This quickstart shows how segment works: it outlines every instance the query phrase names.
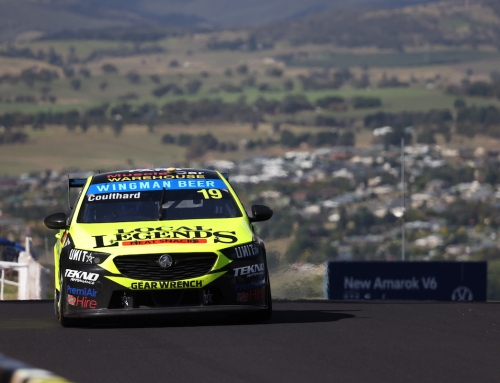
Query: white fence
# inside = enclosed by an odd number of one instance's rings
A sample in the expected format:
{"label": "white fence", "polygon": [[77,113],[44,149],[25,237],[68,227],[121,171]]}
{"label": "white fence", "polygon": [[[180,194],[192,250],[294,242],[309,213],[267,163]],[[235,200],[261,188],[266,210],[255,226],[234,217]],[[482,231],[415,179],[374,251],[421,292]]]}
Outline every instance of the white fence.
{"label": "white fence", "polygon": [[[18,262],[8,262],[0,261],[1,276],[0,283],[0,300],[4,300],[4,289],[5,285],[10,285],[18,287],[18,300],[24,300],[41,299],[46,297],[47,284],[44,277],[48,274],[48,270],[46,269],[31,257],[30,252],[30,244],[31,238],[26,238],[26,251],[20,252]],[[18,270],[18,282],[5,279],[5,269]]]}

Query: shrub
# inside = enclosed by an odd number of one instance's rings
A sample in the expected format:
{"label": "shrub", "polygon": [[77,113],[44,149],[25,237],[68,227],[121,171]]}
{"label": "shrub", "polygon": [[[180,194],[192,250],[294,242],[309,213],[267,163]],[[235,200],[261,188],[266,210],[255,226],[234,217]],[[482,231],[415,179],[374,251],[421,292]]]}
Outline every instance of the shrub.
{"label": "shrub", "polygon": [[373,97],[369,97],[357,96],[352,99],[353,106],[355,109],[368,108],[381,107],[382,103],[380,98]]}
{"label": "shrub", "polygon": [[104,74],[114,74],[118,73],[118,69],[115,65],[108,63],[106,63],[101,66],[101,70],[102,70]]}

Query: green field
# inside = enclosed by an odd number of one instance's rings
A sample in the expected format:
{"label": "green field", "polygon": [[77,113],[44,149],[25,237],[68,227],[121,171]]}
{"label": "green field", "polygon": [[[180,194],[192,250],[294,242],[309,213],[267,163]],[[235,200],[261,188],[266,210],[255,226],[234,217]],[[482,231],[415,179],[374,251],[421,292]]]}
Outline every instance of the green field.
{"label": "green field", "polygon": [[[439,90],[428,91],[424,87],[427,79],[441,78],[436,84],[438,89],[444,89],[450,83],[459,83],[470,70],[481,79],[488,78],[490,72],[500,65],[500,53],[470,50],[451,50],[432,48],[430,52],[406,53],[388,52],[378,49],[362,54],[357,49],[346,49],[334,53],[323,45],[311,45],[295,48],[283,43],[277,44],[274,49],[261,51],[210,51],[205,46],[211,36],[224,36],[233,40],[238,33],[230,31],[217,32],[164,39],[155,43],[143,43],[142,48],[154,45],[162,47],[165,51],[157,54],[140,54],[123,57],[106,57],[87,62],[82,61],[72,65],[76,72],[81,68],[89,69],[92,75],[89,79],[77,75],[81,82],[81,88],[76,90],[71,87],[71,79],[64,78],[61,68],[36,60],[0,57],[0,75],[8,73],[15,74],[28,67],[47,68],[60,72],[60,79],[47,83],[36,82],[31,88],[22,82],[13,85],[0,83],[0,97],[14,99],[18,96],[33,96],[39,101],[44,91],[57,97],[56,104],[42,103],[33,104],[10,102],[0,102],[0,113],[13,112],[35,113],[41,111],[66,111],[70,109],[84,110],[103,102],[118,103],[126,96],[133,96],[128,102],[135,105],[150,102],[159,105],[181,99],[219,98],[229,102],[234,101],[243,96],[251,103],[259,97],[282,100],[287,94],[302,93],[297,76],[311,73],[319,67],[340,68],[349,67],[358,79],[361,74],[360,66],[368,66],[373,90],[355,90],[346,85],[339,90],[306,92],[307,97],[312,101],[327,95],[338,95],[343,97],[362,96],[380,97],[385,111],[420,110],[450,107],[455,99]],[[135,45],[128,42],[96,40],[51,40],[16,44],[16,48],[29,48],[33,51],[53,49],[66,59],[72,47],[81,61],[92,52],[123,47],[132,51]],[[152,96],[152,89],[173,82],[185,90],[186,83],[194,79],[200,79],[204,84],[196,95],[185,94],[181,96],[169,94],[159,99]],[[396,74],[405,82],[411,77],[420,81],[406,89],[377,89],[376,85],[383,73],[390,77]],[[228,93],[216,90],[223,84],[239,85],[250,76],[255,77],[256,84],[269,83],[276,91],[260,91],[255,87],[244,87],[241,92]],[[104,63],[111,63],[118,68],[120,74],[104,75],[101,68]],[[279,78],[267,76],[266,71],[274,67],[281,67],[284,71],[283,77]],[[131,71],[139,72],[141,79],[137,84],[130,84],[125,75]],[[286,78],[295,81],[295,89],[291,93],[283,91],[283,82]],[[487,103],[498,105],[496,100],[469,99],[470,104],[483,105]],[[337,114],[348,116],[360,116],[373,111],[357,110]],[[248,75],[238,74],[235,70],[241,63],[248,66]],[[156,85],[150,78],[152,74],[159,76],[161,83]],[[295,58],[290,62],[278,59],[291,54]],[[225,77],[224,72],[228,68],[232,69],[234,75]],[[180,65],[174,69],[169,64],[175,59]],[[202,70],[209,73],[208,78],[200,78]],[[107,87],[102,90],[99,85],[107,81]],[[7,49],[5,43],[0,49]],[[303,56],[308,58],[296,59]]]}
{"label": "green field", "polygon": [[[70,133],[66,128],[58,126],[49,126],[43,131],[23,130],[30,135],[27,144],[4,145],[0,146],[0,176],[12,176],[27,172],[40,171],[49,169],[60,170],[74,168],[85,170],[108,170],[138,167],[170,166],[175,165],[186,166],[185,148],[174,145],[165,145],[161,143],[162,136],[167,133],[174,134],[186,133],[194,135],[210,132],[220,141],[240,143],[244,139],[266,139],[271,136],[271,125],[262,123],[257,132],[253,131],[249,124],[223,124],[219,125],[207,124],[205,125],[167,125],[156,128],[154,133],[148,133],[146,126],[126,126],[122,134],[116,137],[108,126],[102,132],[93,126],[84,134],[79,129]],[[202,159],[237,159],[248,156],[265,154],[261,151],[251,151],[242,150],[235,152],[209,152]],[[275,154],[282,153],[288,149],[275,146],[266,150],[266,154]],[[303,132],[309,129],[305,127],[286,127],[297,132]],[[321,130],[315,127],[315,132]]]}
{"label": "green field", "polygon": [[[134,54],[135,44],[115,41],[93,40],[68,40],[38,41],[16,44],[16,48],[29,48],[33,51],[53,49],[66,59],[73,48],[80,61],[71,65],[77,74],[82,67],[91,71],[91,78],[74,75],[82,82],[79,90],[72,88],[71,78],[65,78],[61,67],[52,66],[45,62],[28,59],[0,57],[0,76],[6,74],[19,75],[23,69],[32,67],[47,68],[58,72],[60,78],[48,83],[36,82],[31,87],[21,81],[13,85],[6,82],[0,83],[0,97],[11,102],[0,102],[0,114],[11,112],[35,113],[40,112],[63,112],[73,109],[83,112],[91,107],[105,103],[113,105],[126,102],[134,106],[151,103],[161,106],[167,103],[182,100],[193,101],[205,98],[219,98],[226,102],[234,102],[243,97],[249,105],[259,98],[281,100],[288,95],[304,94],[313,105],[318,99],[328,96],[338,96],[348,100],[357,96],[381,98],[382,106],[377,108],[355,109],[351,106],[345,111],[320,111],[339,120],[361,118],[367,114],[376,112],[427,111],[431,109],[451,109],[457,97],[444,93],[448,85],[461,83],[464,78],[471,81],[489,81],[490,73],[500,65],[500,53],[475,50],[451,50],[431,48],[430,52],[400,53],[374,48],[355,49],[314,45],[295,47],[282,42],[276,44],[274,49],[251,51],[210,51],[205,44],[213,36],[230,40],[240,37],[237,31],[214,31],[142,44],[141,48],[156,45],[163,48],[164,52],[152,54]],[[261,125],[258,132],[253,132],[249,124],[237,125],[232,123],[176,126],[157,126],[153,134],[148,133],[146,126],[126,125],[122,134],[117,138],[107,126],[102,132],[92,125],[86,134],[80,131],[70,132],[64,127],[47,126],[44,131],[32,131],[29,126],[23,128],[30,138],[25,145],[1,145],[0,150],[0,176],[47,169],[107,169],[185,164],[185,148],[161,143],[162,134],[197,133],[211,132],[221,141],[240,143],[245,139],[267,139],[271,133],[270,122],[294,119],[306,123],[306,127],[285,127],[298,131],[311,130],[318,111],[310,111],[291,115],[264,116],[267,122]],[[323,71],[322,67],[328,67],[330,80],[338,69],[348,66],[355,79],[359,79],[363,73],[369,73],[372,86],[365,89],[355,89],[350,81],[337,90],[303,91],[299,76],[314,76]],[[153,97],[152,92],[156,87],[172,83],[185,90],[188,81],[199,79],[203,84],[198,93],[178,95],[170,93],[160,98]],[[209,153],[202,159],[219,158],[232,159],[261,154],[277,154],[288,150],[274,145],[262,152],[244,151],[225,153]],[[412,83],[408,88],[376,88],[383,75],[396,76],[402,81]],[[116,50],[121,48],[130,50],[124,57],[106,57],[87,62],[83,60],[95,51]],[[466,97],[467,105],[494,105],[500,108],[500,100]],[[372,134],[363,130],[357,133],[357,139],[364,147],[371,144]],[[104,75],[101,68],[106,62],[115,65],[120,74]],[[34,96],[39,103],[14,102],[17,96]],[[126,76],[131,70],[140,74],[140,81],[132,84]],[[54,104],[39,101],[44,93],[58,97]],[[219,90],[225,84],[241,87],[241,91],[229,92]],[[282,68],[282,77],[271,77],[268,72],[270,68]],[[284,91],[284,80],[293,80],[293,91]],[[256,86],[240,86],[250,76],[254,77]],[[260,91],[257,86],[267,82],[274,91]],[[236,70],[242,63],[248,67],[248,74],[239,74]],[[425,88],[428,82],[435,84],[435,90]],[[151,75],[159,76],[159,85],[151,79]],[[175,68],[170,65],[174,59],[179,63]],[[232,76],[224,74],[227,69],[232,69]],[[99,89],[103,82],[107,83],[106,89]],[[282,59],[291,55],[292,61]],[[200,74],[208,71],[208,77]]]}
{"label": "green field", "polygon": [[496,52],[485,52],[466,50],[444,50],[434,51],[430,50],[426,52],[404,53],[378,53],[374,54],[324,53],[319,54],[315,57],[299,60],[292,60],[288,65],[298,67],[350,67],[356,66],[367,67],[383,67],[387,68],[396,67],[414,67],[434,65],[443,65],[497,58],[500,57],[500,53]]}
{"label": "green field", "polygon": [[[35,113],[41,111],[63,112],[72,109],[83,111],[93,106],[106,102],[113,104],[127,102],[133,105],[139,105],[147,102],[161,105],[183,99],[190,101],[206,98],[214,99],[219,98],[226,102],[234,102],[241,97],[245,97],[248,103],[252,103],[258,98],[282,100],[286,95],[305,94],[313,104],[317,99],[328,96],[339,96],[347,99],[358,96],[375,97],[382,99],[382,108],[374,108],[343,111],[333,113],[340,118],[345,117],[361,116],[377,111],[396,112],[405,111],[423,111],[431,109],[440,109],[452,107],[456,97],[437,90],[428,90],[419,86],[406,88],[362,89],[349,89],[309,91],[305,92],[297,91],[287,92],[283,91],[263,92],[254,87],[244,88],[241,93],[211,92],[207,83],[198,94],[177,96],[169,94],[161,98],[152,97],[151,91],[155,86],[147,76],[143,76],[140,84],[134,85],[129,84],[122,76],[115,75],[105,77],[109,87],[104,91],[99,90],[99,83],[104,80],[104,76],[98,76],[83,80],[81,89],[76,91],[70,87],[69,80],[61,80],[54,82],[51,88],[54,94],[58,95],[58,104],[0,103],[0,113],[11,112]],[[4,85],[0,86],[0,94],[17,95],[33,94],[40,96],[42,85],[36,85],[32,90],[23,84],[15,87]],[[500,100],[474,97],[464,97],[468,104],[482,106],[491,105],[500,106]],[[118,97],[130,92],[137,94],[138,99],[134,100],[118,101]],[[163,85],[173,80],[182,85],[175,76],[161,76]],[[184,82],[191,77],[185,76]],[[215,85],[216,79],[211,80]]]}

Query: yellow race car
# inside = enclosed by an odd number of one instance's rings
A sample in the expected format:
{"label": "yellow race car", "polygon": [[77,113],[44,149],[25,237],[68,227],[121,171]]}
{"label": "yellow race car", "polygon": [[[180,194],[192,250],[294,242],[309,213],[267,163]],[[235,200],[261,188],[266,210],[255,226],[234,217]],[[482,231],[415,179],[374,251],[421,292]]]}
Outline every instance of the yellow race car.
{"label": "yellow race car", "polygon": [[256,321],[268,321],[272,314],[271,292],[264,245],[252,223],[271,219],[273,212],[267,206],[252,205],[252,217],[248,216],[225,175],[213,170],[177,168],[120,171],[95,175],[86,179],[69,179],[69,189],[82,188],[69,217],[64,213],[51,214],[44,221],[47,228],[59,230],[54,250],[55,264],[55,285],[54,308],[59,321],[64,326],[78,325],[91,318],[194,313],[230,313],[239,314]]}

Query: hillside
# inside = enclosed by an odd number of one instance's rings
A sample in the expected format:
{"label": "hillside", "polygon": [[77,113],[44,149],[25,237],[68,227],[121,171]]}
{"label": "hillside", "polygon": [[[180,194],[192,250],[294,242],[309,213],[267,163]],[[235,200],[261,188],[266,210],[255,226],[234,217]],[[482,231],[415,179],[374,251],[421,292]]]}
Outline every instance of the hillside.
{"label": "hillside", "polygon": [[352,9],[363,8],[390,8],[431,2],[428,0],[352,0],[348,2],[340,0],[310,0],[306,2],[297,0],[256,0],[248,2],[229,0],[191,0],[187,1],[169,0],[87,0],[98,6],[106,6],[114,9],[127,10],[160,21],[164,18],[173,15],[187,15],[201,19],[217,27],[232,27],[256,25],[303,17],[312,14],[339,8],[348,8]]}
{"label": "hillside", "polygon": [[236,2],[232,0],[192,0],[186,1],[168,0],[0,0],[0,41],[14,41],[65,30],[98,29],[107,27],[148,26],[206,26],[218,28],[252,26],[299,18],[312,14],[339,8],[389,8],[430,2],[428,0],[353,0],[348,3],[338,0],[310,0],[307,4],[298,0],[255,0],[251,2]]}
{"label": "hillside", "polygon": [[458,46],[476,49],[484,45],[495,49],[500,46],[500,3],[492,1],[471,2],[467,5],[462,0],[454,0],[394,9],[372,10],[343,9],[339,11],[326,12],[298,20],[270,24],[254,29],[254,33],[259,40],[277,41],[286,40],[295,46],[310,44],[332,44],[343,47],[373,47],[395,49],[401,51],[408,48],[421,48],[427,45],[442,46]]}
{"label": "hillside", "polygon": [[45,2],[26,0],[0,0],[0,41],[13,41],[24,38],[35,37],[41,34],[52,33],[67,29],[94,28],[100,28],[122,26],[130,26],[144,21],[141,17],[124,11],[116,10],[108,10],[104,8],[94,9],[89,5],[74,2],[54,0]]}

